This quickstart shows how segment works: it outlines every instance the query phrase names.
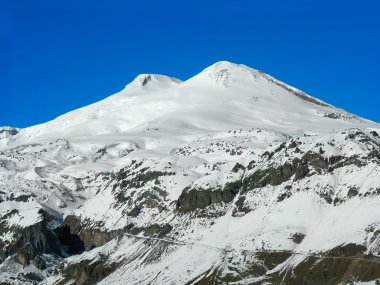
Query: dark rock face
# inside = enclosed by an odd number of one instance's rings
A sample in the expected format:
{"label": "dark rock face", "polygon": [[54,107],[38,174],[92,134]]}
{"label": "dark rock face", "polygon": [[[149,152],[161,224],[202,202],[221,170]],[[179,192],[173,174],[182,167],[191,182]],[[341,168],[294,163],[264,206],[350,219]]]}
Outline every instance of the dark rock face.
{"label": "dark rock face", "polygon": [[66,284],[71,280],[75,280],[75,285],[91,285],[95,284],[103,279],[113,272],[117,267],[117,263],[108,264],[106,256],[101,256],[97,261],[89,260],[83,260],[78,263],[68,265],[66,268],[61,268],[60,270],[65,279],[59,281],[56,285],[62,285]]}
{"label": "dark rock face", "polygon": [[373,137],[379,138],[380,137],[378,133],[375,131],[371,131],[371,133],[370,131],[371,135],[375,136]]}
{"label": "dark rock face", "polygon": [[302,163],[305,164],[309,165],[315,168],[324,169],[328,169],[329,164],[333,164],[334,162],[334,158],[331,158],[329,162],[329,160],[324,158],[320,153],[324,151],[320,149],[319,153],[315,153],[310,151],[305,154],[304,155],[302,158]]}
{"label": "dark rock face", "polygon": [[[362,255],[366,248],[363,246],[352,244],[347,244],[333,249],[325,254],[331,258],[322,259],[315,257],[309,257],[294,268],[292,272],[287,272],[282,276],[272,276],[271,280],[275,283],[278,280],[285,280],[284,284],[291,284],[322,285],[349,284],[354,281],[372,281],[380,278],[380,267],[378,263],[370,262],[370,260],[374,260],[369,256]],[[360,259],[344,259],[340,257],[356,257]]]}
{"label": "dark rock face", "polygon": [[235,204],[236,208],[234,209],[233,214],[234,216],[238,216],[237,212],[238,213],[242,213],[245,214],[250,212],[251,211],[249,207],[245,206],[245,196],[241,196],[236,202]]}
{"label": "dark rock face", "polygon": [[148,84],[152,79],[150,75],[149,75],[145,76],[145,77],[141,85],[144,86]]}
{"label": "dark rock face", "polygon": [[148,236],[163,237],[172,231],[172,226],[168,224],[154,224],[144,227],[136,227],[132,224],[127,225],[125,228],[117,230],[105,231],[95,227],[86,224],[86,221],[81,221],[77,216],[67,216],[62,226],[58,230],[59,236],[63,245],[66,245],[67,249],[70,254],[75,254],[83,252],[85,250],[90,250],[96,247],[102,246],[111,240],[125,233],[136,235],[143,232],[144,236]]}
{"label": "dark rock face", "polygon": [[236,163],[234,167],[232,168],[232,172],[236,173],[240,170],[244,170],[245,169],[243,165],[239,163]]}
{"label": "dark rock face", "polygon": [[141,188],[147,182],[153,180],[155,180],[162,176],[170,175],[174,175],[176,173],[172,172],[168,172],[152,171],[145,171],[147,172],[142,171],[135,175],[134,177],[127,180],[123,180],[121,186],[123,188]]}
{"label": "dark rock face", "polygon": [[185,188],[179,198],[177,204],[177,208],[179,211],[186,212],[193,211],[197,209],[203,209],[210,205],[214,203],[222,203],[222,195],[221,190],[205,189],[194,189],[190,190],[187,188]]}
{"label": "dark rock face", "polygon": [[281,202],[285,200],[287,198],[291,197],[292,193],[289,191],[282,193],[278,196],[277,201],[277,202]]}
{"label": "dark rock face", "polygon": [[292,235],[291,238],[292,239],[294,243],[299,244],[301,244],[305,237],[305,235],[301,233],[296,233]]}
{"label": "dark rock face", "polygon": [[[6,222],[0,222],[0,232],[12,232],[14,240],[11,244],[3,244],[0,241],[0,246],[2,246],[2,250],[0,250],[0,257],[3,262],[8,256],[16,255],[16,260],[23,265],[28,265],[31,261],[39,268],[44,266],[43,262],[38,260],[39,257],[44,254],[59,254],[59,243],[54,233],[47,226],[49,215],[44,211],[40,209],[40,214],[42,218],[40,222],[24,228],[12,226],[13,227],[8,227]],[[8,214],[10,215],[18,213],[16,209]]]}
{"label": "dark rock face", "polygon": [[238,181],[226,183],[224,187],[222,192],[223,198],[223,202],[227,203],[231,202],[234,198],[239,192],[242,186],[242,183],[239,179]]}
{"label": "dark rock face", "polygon": [[103,231],[98,228],[91,227],[86,225],[86,221],[82,221],[76,216],[69,215],[65,219],[59,231],[61,232],[61,237],[65,243],[72,242],[68,248],[73,252],[79,252],[85,250],[90,250],[93,248],[103,245],[109,241],[115,238],[125,231],[124,229],[109,231]]}
{"label": "dark rock face", "polygon": [[251,189],[264,187],[268,185],[276,186],[281,184],[286,181],[288,181],[297,171],[297,179],[300,179],[302,175],[306,175],[308,173],[307,168],[303,166],[298,161],[291,164],[287,163],[277,168],[271,167],[267,169],[262,170],[258,170],[251,175],[247,177],[243,180],[243,193]]}
{"label": "dark rock face", "polygon": [[358,189],[354,188],[353,188],[349,189],[349,190],[347,194],[347,197],[350,198],[357,196],[359,194]]}
{"label": "dark rock face", "polygon": [[[277,167],[269,167],[265,169],[258,169],[252,174],[244,178],[243,183],[243,187],[242,194],[252,189],[264,187],[268,185],[276,186],[288,181],[294,176],[293,181],[301,180],[303,178],[317,174],[321,174],[334,171],[336,169],[349,165],[354,165],[359,167],[363,166],[368,162],[364,161],[368,158],[360,159],[360,158],[356,156],[347,157],[339,156],[333,156],[326,158],[322,156],[323,150],[320,149],[320,153],[317,153],[310,151],[304,154],[301,159],[296,158],[289,162],[288,162],[281,166]],[[369,154],[370,158],[377,158],[377,152],[374,151]],[[269,160],[273,157],[274,153],[270,153],[266,154]],[[295,148],[293,144],[291,148]],[[279,150],[284,149],[280,147]]]}
{"label": "dark rock face", "polygon": [[[165,207],[164,202],[168,194],[166,193],[165,188],[161,183],[161,180],[166,176],[173,176],[177,173],[173,171],[162,171],[152,170],[148,167],[143,167],[143,162],[139,161],[133,160],[131,165],[118,171],[114,176],[112,192],[120,207],[128,207],[127,216],[136,217],[146,208],[157,208],[161,211]],[[149,185],[149,187],[143,187]]]}
{"label": "dark rock face", "polygon": [[[369,281],[380,280],[380,268],[379,263],[369,261],[375,261],[380,262],[379,258],[364,255],[365,247],[360,245],[352,244],[348,244],[333,249],[321,255],[325,257],[310,256],[293,268],[289,268],[284,271],[269,272],[279,265],[285,262],[294,255],[289,252],[261,252],[255,254],[256,262],[245,267],[245,271],[241,271],[227,261],[226,265],[229,273],[225,273],[223,268],[212,268],[188,283],[200,285],[213,284],[228,284],[228,282],[233,282],[238,283],[243,280],[256,277],[258,281],[252,281],[248,284],[273,284],[296,285],[302,284],[311,285],[323,285],[350,284],[355,281]],[[248,256],[254,253],[242,252],[242,256]],[[350,257],[346,259],[343,257]]]}
{"label": "dark rock face", "polygon": [[147,167],[141,168],[143,163],[141,160],[140,162],[133,160],[131,165],[121,170],[115,174],[115,177],[118,182],[114,187],[116,188],[118,186],[122,189],[136,188],[140,188],[145,185],[145,183],[149,181],[156,180],[163,176],[170,176],[175,175],[175,172],[171,172],[151,170]]}
{"label": "dark rock face", "polygon": [[92,230],[87,230],[80,232],[79,236],[80,238],[83,242],[85,249],[85,250],[89,250],[93,248],[101,246],[105,244],[109,241],[115,238],[121,234],[125,230],[116,230],[107,232],[105,231],[101,231],[98,229],[94,229]]}
{"label": "dark rock face", "polygon": [[4,195],[4,198],[0,198],[5,201],[5,200],[9,201],[24,202],[28,202],[29,200],[29,199],[37,197],[33,194],[23,195],[18,195],[17,197],[12,193],[9,195],[5,195],[5,193],[1,193],[0,191],[0,195]]}
{"label": "dark rock face", "polygon": [[242,184],[239,180],[234,182],[228,183],[221,189],[195,189],[185,188],[179,198],[177,202],[177,209],[181,212],[186,212],[193,211],[197,209],[203,209],[212,204],[223,203],[221,202],[227,203],[231,202],[234,198],[239,192]]}
{"label": "dark rock face", "polygon": [[[339,156],[332,156],[327,158],[323,156],[324,152],[321,146],[318,152],[309,151],[303,154],[301,158],[295,158],[287,162],[280,166],[275,167],[270,165],[266,168],[262,169],[258,169],[248,176],[244,177],[243,181],[236,181],[228,184],[222,189],[195,189],[185,188],[178,200],[177,205],[178,210],[184,212],[193,211],[197,209],[204,209],[210,205],[224,202],[225,203],[231,202],[238,193],[243,194],[252,189],[265,187],[266,185],[277,186],[288,181],[297,181],[316,174],[323,174],[348,165],[355,165],[359,167],[365,165],[366,161],[356,156],[347,157]],[[298,143],[293,140],[287,148],[285,143],[281,144],[274,152],[267,152],[262,155],[269,161],[273,158],[276,153],[281,152],[285,152],[289,149],[297,149]],[[240,170],[245,170],[244,166],[238,163],[233,167],[232,172],[236,173]],[[279,196],[279,201],[283,200],[291,194],[284,193]],[[352,190],[347,194],[351,197],[357,194]],[[364,136],[364,134],[360,133],[353,137]],[[370,156],[377,158],[377,153]]]}
{"label": "dark rock face", "polygon": [[5,128],[0,128],[0,135],[5,133],[6,134],[12,135],[13,136],[19,133],[19,130],[15,128],[9,127]]}
{"label": "dark rock face", "polygon": [[55,233],[56,233],[59,239],[61,244],[69,255],[78,254],[82,253],[85,249],[84,244],[77,234],[71,234],[69,226],[65,225],[66,226],[59,227],[55,229]]}

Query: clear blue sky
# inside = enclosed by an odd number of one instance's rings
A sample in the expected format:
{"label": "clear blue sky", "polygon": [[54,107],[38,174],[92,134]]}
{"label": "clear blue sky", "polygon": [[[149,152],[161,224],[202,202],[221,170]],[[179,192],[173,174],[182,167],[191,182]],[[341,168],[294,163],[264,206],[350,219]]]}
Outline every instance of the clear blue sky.
{"label": "clear blue sky", "polygon": [[1,100],[0,125],[24,127],[44,122],[66,112],[102,99],[120,90],[139,73],[159,73],[186,79],[218,60],[226,60],[247,65],[264,71],[312,95],[358,115],[380,122],[379,76],[380,54],[380,0],[345,1],[323,0],[256,1],[252,0],[216,1],[207,0],[175,1],[133,1],[33,0],[0,0],[0,90]]}

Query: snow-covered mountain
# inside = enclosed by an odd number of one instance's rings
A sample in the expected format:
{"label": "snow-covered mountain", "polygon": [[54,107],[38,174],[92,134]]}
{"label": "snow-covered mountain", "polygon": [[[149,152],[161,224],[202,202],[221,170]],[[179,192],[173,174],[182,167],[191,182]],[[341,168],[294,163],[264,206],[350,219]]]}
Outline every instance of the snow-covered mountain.
{"label": "snow-covered mountain", "polygon": [[218,62],[186,81],[157,74],[142,74],[118,93],[98,102],[63,115],[47,123],[23,129],[6,127],[0,129],[0,284],[376,284],[380,277],[380,125],[361,118],[323,102],[260,71],[228,62]]}

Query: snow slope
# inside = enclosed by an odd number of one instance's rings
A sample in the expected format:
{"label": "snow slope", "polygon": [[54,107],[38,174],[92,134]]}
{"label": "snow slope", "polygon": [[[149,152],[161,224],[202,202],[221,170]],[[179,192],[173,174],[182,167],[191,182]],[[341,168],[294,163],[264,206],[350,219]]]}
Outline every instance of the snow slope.
{"label": "snow slope", "polygon": [[[275,285],[278,275],[287,283],[287,272],[297,272],[311,257],[306,254],[326,254],[343,246],[363,246],[361,252],[353,252],[357,258],[380,254],[380,150],[379,125],[325,103],[258,70],[228,62],[218,62],[186,81],[156,74],[142,74],[118,93],[98,102],[63,115],[47,123],[23,129],[0,128],[0,245],[5,249],[1,252],[0,279],[9,280],[13,276],[19,284],[35,284],[31,279],[10,269],[13,259],[41,278],[42,284],[80,284],[85,279],[91,284],[194,284],[213,276],[221,284],[260,284],[265,281]],[[36,225],[41,225],[47,232],[55,231],[52,237],[47,233],[41,237],[42,245],[30,250],[28,238]],[[260,250],[292,254],[271,268],[259,254]],[[73,238],[67,242],[62,231],[65,227],[84,244],[85,253],[74,252]],[[380,276],[374,274],[369,277],[359,270],[346,281],[373,281]],[[50,265],[42,267],[35,254],[46,261]],[[49,245],[47,240],[56,238],[55,245]]]}
{"label": "snow slope", "polygon": [[[119,137],[134,136],[138,133],[165,137],[169,134],[173,136],[189,134],[198,134],[242,128],[261,128],[284,132],[290,134],[300,134],[304,132],[329,132],[333,129],[341,129],[356,126],[370,126],[371,123],[328,105],[301,92],[259,71],[248,67],[227,62],[219,62],[207,68],[197,75],[184,82],[161,75],[140,75],[122,91],[101,101],[80,109],[68,113],[50,122],[21,130],[8,144],[43,141],[59,138],[69,138],[73,140],[94,140],[96,136],[102,141],[118,139]],[[148,129],[158,129],[157,134],[152,134]]]}

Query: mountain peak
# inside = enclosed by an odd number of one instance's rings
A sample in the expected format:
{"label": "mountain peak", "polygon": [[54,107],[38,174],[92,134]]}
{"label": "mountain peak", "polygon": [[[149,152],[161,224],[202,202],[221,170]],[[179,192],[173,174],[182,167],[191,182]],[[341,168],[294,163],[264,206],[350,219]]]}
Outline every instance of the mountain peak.
{"label": "mountain peak", "polygon": [[129,84],[126,86],[131,86],[129,85],[135,86],[152,89],[160,88],[169,87],[177,85],[182,82],[182,81],[176,78],[163,75],[155,74],[140,74]]}
{"label": "mountain peak", "polygon": [[257,77],[261,75],[259,71],[242,64],[238,64],[226,61],[219,61],[206,68],[200,73],[191,79],[189,81],[196,81],[199,83],[203,81],[206,82],[213,82],[217,85],[227,88],[242,84],[251,84]]}
{"label": "mountain peak", "polygon": [[241,66],[241,64],[234,63],[229,61],[225,61],[223,60],[221,61],[215,62],[215,63],[208,67],[209,68],[232,68]]}
{"label": "mountain peak", "polygon": [[[301,284],[305,277],[313,284],[336,284],[337,280],[368,280],[373,285],[380,276],[376,266],[380,263],[379,186],[380,158],[378,154],[380,125],[363,120],[326,104],[266,74],[248,67],[224,61],[216,63],[184,83],[174,78],[153,74],[141,74],[122,91],[101,101],[65,114],[47,123],[24,129],[0,126],[0,276],[1,284],[35,284],[35,279],[44,284],[68,284],[86,278],[92,283],[120,285],[133,283],[145,285],[209,283],[212,278],[221,282],[232,280],[237,284],[252,284],[252,280],[282,280],[284,284]],[[350,267],[349,275],[342,269],[342,263]],[[283,268],[298,274],[284,274]],[[270,269],[264,265],[271,259]],[[170,250],[163,249],[162,240]],[[24,268],[28,274],[19,274]],[[313,275],[299,273],[312,271]],[[326,266],[331,268],[326,276]]]}
{"label": "mountain peak", "polygon": [[203,72],[218,72],[222,71],[239,72],[248,72],[257,71],[243,64],[239,64],[227,61],[219,61],[215,63],[203,70]]}

